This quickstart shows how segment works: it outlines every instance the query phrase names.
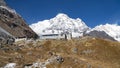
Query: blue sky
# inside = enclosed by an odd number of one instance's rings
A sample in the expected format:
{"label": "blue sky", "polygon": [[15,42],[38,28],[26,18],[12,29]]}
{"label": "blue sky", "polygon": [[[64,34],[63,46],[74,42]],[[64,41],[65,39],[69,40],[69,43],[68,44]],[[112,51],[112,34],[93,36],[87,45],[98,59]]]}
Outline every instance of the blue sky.
{"label": "blue sky", "polygon": [[46,20],[44,19],[49,19],[54,17],[59,13],[64,13],[68,15],[69,17],[74,18],[81,18],[88,26],[93,27],[100,24],[111,23],[116,23],[120,24],[120,0],[6,0],[7,4],[16,10],[26,21],[29,24],[35,23],[39,21]]}

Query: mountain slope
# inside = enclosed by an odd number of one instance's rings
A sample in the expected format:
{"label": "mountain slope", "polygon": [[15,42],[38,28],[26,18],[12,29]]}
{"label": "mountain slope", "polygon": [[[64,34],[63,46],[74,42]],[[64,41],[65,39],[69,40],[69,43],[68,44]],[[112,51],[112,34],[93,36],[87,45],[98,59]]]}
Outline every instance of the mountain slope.
{"label": "mountain slope", "polygon": [[15,12],[15,10],[10,8],[4,1],[5,0],[1,0],[0,3],[0,27],[2,28],[15,37],[22,37],[33,38],[37,37],[37,35],[34,31],[33,33],[33,30],[30,28],[29,27],[24,20],[19,14]]}
{"label": "mountain slope", "polygon": [[120,26],[119,26],[115,24],[104,24],[106,25],[101,25],[97,26],[90,31],[92,31],[96,30],[99,31],[103,31],[109,35],[110,36],[114,38],[115,40],[120,41]]}
{"label": "mountain slope", "polygon": [[5,30],[0,27],[0,49],[2,45],[7,44],[12,44],[15,40],[14,41],[14,36],[13,36]]}
{"label": "mountain slope", "polygon": [[57,33],[66,32],[66,31],[70,32],[74,34],[75,33],[81,33],[89,29],[89,27],[80,19],[79,18],[75,19],[69,18],[66,14],[60,13],[56,16],[57,17],[52,18],[49,20],[40,21],[40,22],[30,25],[31,28],[39,35],[43,34],[47,34],[48,32],[48,34]]}
{"label": "mountain slope", "polygon": [[[53,40],[35,41],[26,41],[17,42],[12,46],[6,46],[1,49],[0,50],[0,66],[1,68],[5,67],[9,64],[13,64],[14,63],[16,67],[13,68],[43,68],[43,66],[47,68],[120,68],[120,43],[118,42],[103,39],[97,38],[87,37],[83,37],[80,39],[75,39],[67,41],[61,40]],[[62,62],[60,61],[63,60]],[[58,58],[55,58],[56,57]]]}
{"label": "mountain slope", "polygon": [[91,31],[86,31],[88,32],[84,33],[84,36],[89,36],[97,38],[108,39],[109,40],[116,41],[113,37],[109,36],[106,32],[102,31],[93,30]]}

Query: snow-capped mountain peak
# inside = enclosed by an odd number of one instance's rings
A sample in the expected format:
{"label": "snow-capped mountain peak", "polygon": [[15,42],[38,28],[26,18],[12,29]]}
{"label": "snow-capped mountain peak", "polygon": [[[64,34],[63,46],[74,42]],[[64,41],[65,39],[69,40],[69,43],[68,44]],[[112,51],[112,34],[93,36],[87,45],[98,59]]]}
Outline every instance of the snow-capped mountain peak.
{"label": "snow-capped mountain peak", "polygon": [[[108,24],[96,26],[97,27],[90,29],[92,28],[90,28],[79,18],[74,19],[69,17],[69,16],[63,13],[59,13],[59,14],[55,16],[55,17],[48,20],[40,21],[37,23],[35,23],[29,26],[39,35],[39,36],[47,34],[58,34],[66,32],[66,31],[72,33],[72,36],[75,37],[79,37],[84,35],[84,33],[88,33],[86,34],[92,33],[96,33],[97,31],[97,34],[99,34],[100,37],[105,36],[103,37],[112,38],[110,37],[114,38],[114,40],[120,41],[120,32],[119,34],[120,30],[120,26],[119,26],[115,24]],[[105,35],[100,35],[103,34]],[[99,35],[97,35],[95,35],[97,36]]]}
{"label": "snow-capped mountain peak", "polygon": [[115,40],[120,41],[120,26],[119,26],[116,24],[104,24],[106,25],[101,25],[97,26],[90,31],[96,30],[99,31],[103,31],[107,33],[107,34],[115,39]]}
{"label": "snow-capped mountain peak", "polygon": [[81,19],[77,18],[78,19],[73,19],[67,16],[66,14],[61,13],[59,14],[55,17],[51,19],[50,18],[51,26],[50,24],[51,27],[49,28],[56,29],[61,29],[66,30],[71,29],[72,30],[76,29],[80,29],[80,32],[83,27],[83,29],[88,27],[86,25]]}
{"label": "snow-capped mountain peak", "polygon": [[60,13],[55,16],[58,18],[69,18],[68,15],[67,15],[63,13]]}
{"label": "snow-capped mountain peak", "polygon": [[[55,33],[59,32],[68,31],[74,33],[80,33],[85,31],[90,28],[80,19],[79,18],[75,19],[71,18],[67,15],[63,13],[59,13],[59,14],[55,16],[56,17],[49,19],[51,20],[47,20],[47,22],[45,21],[40,21],[37,23],[30,25],[31,28],[39,35],[49,33],[49,34],[52,33],[53,30]],[[38,25],[39,24],[41,25]]]}

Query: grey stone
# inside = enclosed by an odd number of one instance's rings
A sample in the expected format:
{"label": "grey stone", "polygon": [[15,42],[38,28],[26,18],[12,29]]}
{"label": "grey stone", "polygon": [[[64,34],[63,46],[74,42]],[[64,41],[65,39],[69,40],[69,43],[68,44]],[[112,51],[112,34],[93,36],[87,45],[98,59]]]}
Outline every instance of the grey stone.
{"label": "grey stone", "polygon": [[61,56],[57,56],[56,59],[57,62],[60,63],[64,62],[64,60]]}

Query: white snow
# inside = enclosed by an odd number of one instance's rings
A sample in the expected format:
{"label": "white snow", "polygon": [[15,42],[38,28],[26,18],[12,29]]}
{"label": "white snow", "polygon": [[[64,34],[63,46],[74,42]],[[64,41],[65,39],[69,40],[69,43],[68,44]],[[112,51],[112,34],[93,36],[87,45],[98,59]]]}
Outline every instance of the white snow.
{"label": "white snow", "polygon": [[115,39],[115,40],[120,41],[120,26],[116,24],[104,24],[106,25],[101,25],[97,26],[90,31],[96,30],[99,31],[103,31],[107,33],[107,34]]}
{"label": "white snow", "polygon": [[61,13],[59,13],[56,17],[52,18],[49,20],[40,21],[37,23],[35,23],[29,26],[40,36],[46,34],[60,34],[60,33],[68,31],[68,32],[72,33],[72,37],[78,37],[83,36],[83,32],[86,31],[87,31],[88,34],[89,32],[95,30],[99,31],[103,31],[107,33],[107,34],[115,39],[115,40],[120,41],[120,26],[116,24],[108,24],[96,26],[96,27],[92,29],[87,26],[80,18],[74,19],[69,17],[65,14]]}
{"label": "white snow", "polygon": [[7,10],[12,13],[15,13],[16,15],[16,11],[13,9],[9,8],[5,6],[0,6],[0,8],[3,8]]}
{"label": "white snow", "polygon": [[[80,33],[85,31],[90,28],[80,19],[78,17],[77,19],[73,19],[69,17],[65,14],[61,13],[59,13],[56,17],[52,18],[49,20],[40,21],[37,23],[35,23],[29,26],[39,35],[39,36],[45,34],[58,34],[62,32],[66,31],[74,33],[73,35],[76,33]],[[75,35],[79,35],[81,34],[77,34]]]}
{"label": "white snow", "polygon": [[65,14],[61,13],[59,14],[54,18],[50,19],[50,23],[51,23],[49,28],[55,30],[53,29],[58,30],[68,30],[75,31],[76,29],[77,32],[82,31],[86,28],[88,28],[84,22],[80,19],[79,18],[75,19],[70,18]]}
{"label": "white snow", "polygon": [[29,26],[39,35],[45,32],[42,31],[49,27],[50,23],[49,24],[49,20],[43,20],[45,21],[40,21],[37,23],[35,23]]}

